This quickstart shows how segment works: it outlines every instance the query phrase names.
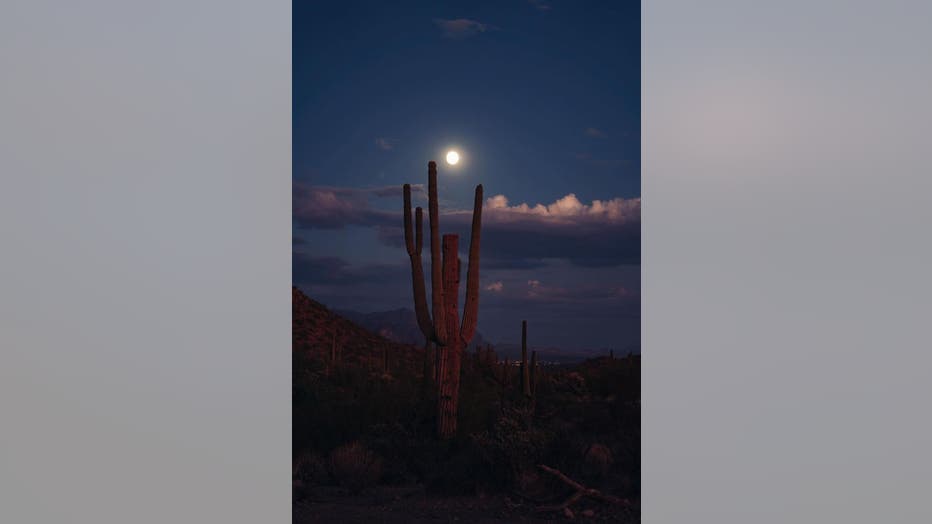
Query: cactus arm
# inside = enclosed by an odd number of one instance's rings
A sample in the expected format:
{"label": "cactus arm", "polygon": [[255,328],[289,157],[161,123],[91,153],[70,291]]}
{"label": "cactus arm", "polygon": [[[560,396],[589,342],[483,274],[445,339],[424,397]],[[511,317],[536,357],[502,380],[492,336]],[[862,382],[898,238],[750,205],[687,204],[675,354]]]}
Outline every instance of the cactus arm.
{"label": "cactus arm", "polygon": [[[441,438],[450,438],[456,433],[456,427],[459,381],[461,360],[463,348],[461,340],[456,336],[451,336],[448,340],[448,344],[440,350],[440,368],[438,386],[438,433]],[[457,311],[459,279],[458,246],[458,236],[454,234],[443,235],[443,305],[448,334],[454,335],[458,333],[459,316]]]}
{"label": "cactus arm", "polygon": [[416,218],[416,245],[412,230],[410,185],[404,184],[404,218],[405,240],[411,264],[414,301],[417,321],[422,334],[429,340],[433,335],[433,328],[427,306],[425,282],[424,277],[421,256],[422,222],[422,209],[417,207]]}
{"label": "cactus arm", "polygon": [[439,212],[436,162],[430,161],[428,165],[428,187],[431,254],[432,311],[433,315],[434,341],[439,345],[445,345],[447,340],[446,324],[444,315],[443,294],[444,290],[443,283],[443,266],[441,256],[441,246],[439,228]]}
{"label": "cactus arm", "polygon": [[414,240],[412,232],[411,196],[411,191],[410,184],[404,184],[403,189],[404,211],[403,210],[404,236],[406,249],[409,256],[415,256],[415,251]]}
{"label": "cactus arm", "polygon": [[483,197],[483,187],[481,184],[476,187],[475,194],[470,243],[467,275],[466,294],[461,331],[461,336],[464,342],[468,344],[472,339],[476,330],[477,320],[479,288],[479,270],[480,248],[481,220]]}

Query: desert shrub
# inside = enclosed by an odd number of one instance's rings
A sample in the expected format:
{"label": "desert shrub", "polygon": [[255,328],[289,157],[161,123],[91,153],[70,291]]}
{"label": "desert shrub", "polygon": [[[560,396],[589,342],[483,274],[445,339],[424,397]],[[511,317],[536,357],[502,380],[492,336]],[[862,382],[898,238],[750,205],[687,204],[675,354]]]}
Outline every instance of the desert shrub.
{"label": "desert shrub", "polygon": [[[424,447],[430,443],[424,436],[420,436],[401,423],[395,423],[378,424],[372,427],[367,438],[369,445],[383,460],[383,471],[382,482],[389,484],[403,484],[415,481],[420,475],[418,460],[425,452]],[[426,438],[433,440],[432,435]]]}
{"label": "desert shrub", "polygon": [[639,357],[625,357],[617,359],[600,358],[587,361],[579,367],[580,372],[587,382],[589,388],[594,394],[605,397],[613,397],[618,399],[631,401],[640,399],[640,364]]}
{"label": "desert shrub", "polygon": [[325,461],[317,454],[312,453],[308,454],[300,454],[293,462],[293,481],[302,485],[318,485],[327,483],[329,477]]}
{"label": "desert shrub", "polygon": [[612,451],[605,445],[598,443],[593,443],[588,448],[584,456],[584,460],[588,470],[589,476],[601,478],[605,477],[608,473],[614,461],[614,457]]}
{"label": "desert shrub", "polygon": [[553,436],[551,432],[535,426],[526,427],[523,415],[517,411],[509,410],[502,414],[490,429],[474,434],[473,438],[482,459],[488,470],[490,479],[496,479],[503,485],[516,485],[527,471],[535,468],[550,446]]}
{"label": "desert shrub", "polygon": [[357,493],[376,484],[381,476],[382,468],[382,460],[359,441],[355,441],[337,448],[330,455],[330,471],[333,477],[339,484],[352,492]]}

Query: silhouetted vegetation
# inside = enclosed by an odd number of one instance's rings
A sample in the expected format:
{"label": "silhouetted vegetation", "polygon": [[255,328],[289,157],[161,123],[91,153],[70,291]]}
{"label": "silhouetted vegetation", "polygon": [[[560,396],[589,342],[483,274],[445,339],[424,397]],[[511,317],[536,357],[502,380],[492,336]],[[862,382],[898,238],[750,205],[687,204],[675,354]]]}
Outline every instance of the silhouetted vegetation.
{"label": "silhouetted vegetation", "polygon": [[[542,511],[592,511],[596,517],[628,520],[635,518],[640,489],[640,356],[592,359],[575,366],[550,367],[524,362],[523,367],[500,364],[489,347],[462,357],[457,434],[450,439],[436,439],[436,388],[424,389],[424,373],[432,373],[425,364],[424,348],[395,344],[351,324],[294,289],[294,320],[299,337],[293,350],[293,438],[295,501],[312,500],[316,490],[363,494],[417,485],[427,497],[484,496],[489,504],[499,504],[508,515],[536,515],[543,519]],[[575,482],[604,495],[602,499],[579,492],[539,466],[554,468]],[[531,395],[525,391],[522,378],[528,376]],[[387,373],[383,361],[388,354],[392,363]],[[333,354],[341,355],[335,366]]]}

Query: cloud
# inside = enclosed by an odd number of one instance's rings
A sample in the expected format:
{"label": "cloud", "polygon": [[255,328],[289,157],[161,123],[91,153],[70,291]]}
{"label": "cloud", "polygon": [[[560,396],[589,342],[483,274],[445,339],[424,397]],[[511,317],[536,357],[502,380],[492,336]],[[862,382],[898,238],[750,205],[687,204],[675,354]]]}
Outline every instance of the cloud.
{"label": "cloud", "polygon": [[489,217],[493,222],[508,223],[519,223],[523,221],[540,221],[555,225],[584,225],[588,223],[622,224],[640,221],[640,198],[627,199],[617,198],[605,201],[595,199],[589,204],[584,204],[572,192],[548,205],[538,204],[531,206],[525,203],[511,206],[507,197],[501,194],[488,198],[484,206],[484,217]]}
{"label": "cloud", "polygon": [[497,281],[492,283],[485,287],[486,290],[499,293],[503,291],[504,286],[502,282],[501,281]]}
{"label": "cloud", "polygon": [[[356,188],[313,186],[294,182],[293,187],[292,214],[293,221],[302,227],[322,229],[340,229],[348,225],[375,226],[393,224],[400,221],[401,211],[400,203],[397,211],[387,211],[374,208],[369,201],[373,198],[395,197],[400,200],[403,194],[403,186],[387,186],[371,188]],[[424,196],[425,192],[423,185],[412,185],[412,194]]]}
{"label": "cloud", "polygon": [[537,9],[543,11],[548,11],[552,8],[548,3],[542,0],[527,0],[531,5]]}
{"label": "cloud", "polygon": [[590,127],[585,130],[585,135],[596,138],[607,138],[607,135],[602,131],[594,127]]}
{"label": "cloud", "polygon": [[473,20],[461,18],[459,19],[444,19],[436,18],[433,22],[442,29],[444,37],[452,39],[463,39],[485,32],[498,29],[497,27],[486,24]]}
{"label": "cloud", "polygon": [[[529,205],[525,203],[512,205],[504,195],[496,195],[486,200],[483,215],[482,249],[494,259],[530,261],[545,259],[565,259],[579,266],[608,266],[640,263],[640,198],[595,200],[588,204],[581,202],[575,194],[571,193],[549,204]],[[446,217],[447,223],[459,221],[458,230],[463,236],[467,231],[472,212],[450,212]]]}
{"label": "cloud", "polygon": [[483,254],[482,261],[482,268],[490,270],[524,270],[545,267],[548,263],[542,259],[537,259],[523,258],[519,259],[513,258],[496,258]]}
{"label": "cloud", "polygon": [[[572,192],[548,204],[512,204],[506,196],[499,194],[488,198],[483,206],[482,261],[489,261],[488,268],[511,269],[540,267],[545,259],[564,259],[578,266],[593,267],[640,263],[640,198],[582,201]],[[403,247],[401,200],[402,186],[358,189],[295,185],[293,201],[294,222],[303,227],[313,229],[340,229],[347,225],[375,227],[380,242],[388,246]],[[446,210],[441,211],[441,232],[460,234],[464,252],[468,245],[472,210]],[[391,209],[374,208],[371,200],[380,197],[396,198]],[[414,193],[423,199],[424,186],[412,186]]]}
{"label": "cloud", "polygon": [[527,288],[524,293],[524,297],[533,301],[542,301],[563,303],[574,302],[611,301],[637,299],[639,294],[624,287],[615,285],[579,285],[571,287],[552,286],[543,284],[540,280],[529,280]]}
{"label": "cloud", "polygon": [[384,137],[379,137],[375,139],[375,143],[381,150],[386,151],[390,151],[394,149],[394,146],[397,141],[398,140]]}
{"label": "cloud", "polygon": [[352,285],[364,283],[381,282],[402,279],[406,277],[410,278],[410,267],[405,265],[395,265],[379,264],[354,267],[345,260],[338,257],[315,257],[299,252],[292,252],[292,266],[293,282],[303,284]]}

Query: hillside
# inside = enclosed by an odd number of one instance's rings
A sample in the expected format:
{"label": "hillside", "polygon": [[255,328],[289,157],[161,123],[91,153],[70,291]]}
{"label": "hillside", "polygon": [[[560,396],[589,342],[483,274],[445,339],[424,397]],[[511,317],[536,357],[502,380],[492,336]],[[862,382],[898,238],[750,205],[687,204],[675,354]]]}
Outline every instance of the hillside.
{"label": "hillside", "polygon": [[347,319],[306,295],[294,286],[292,292],[292,323],[293,351],[315,360],[327,360],[335,343],[337,353],[342,363],[355,363],[374,368],[381,366],[385,351],[389,353],[390,362],[394,364],[401,363],[407,366],[413,366],[417,359],[420,350],[411,345],[398,343],[370,331]]}

